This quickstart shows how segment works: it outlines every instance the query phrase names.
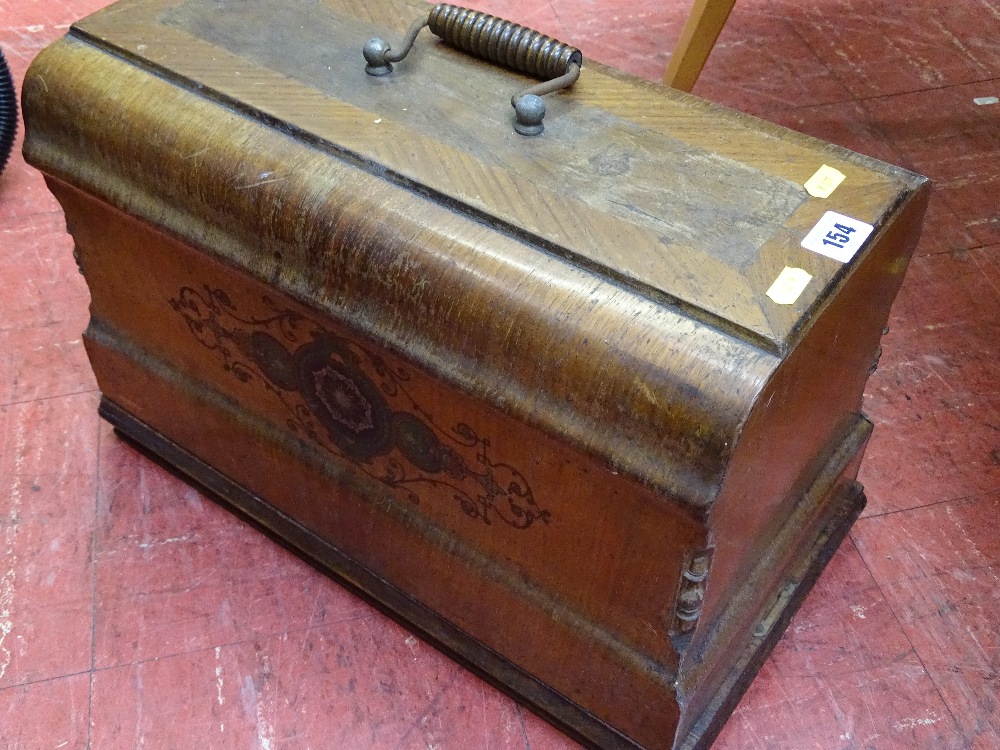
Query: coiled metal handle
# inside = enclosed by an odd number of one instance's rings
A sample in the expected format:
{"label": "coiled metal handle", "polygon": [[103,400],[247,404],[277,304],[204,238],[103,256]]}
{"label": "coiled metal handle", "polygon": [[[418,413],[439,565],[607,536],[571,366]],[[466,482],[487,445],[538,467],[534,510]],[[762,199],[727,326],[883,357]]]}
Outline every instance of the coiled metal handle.
{"label": "coiled metal handle", "polygon": [[544,129],[545,104],[541,96],[572,85],[579,78],[583,54],[577,49],[531,29],[478,11],[442,3],[433,7],[426,19],[418,19],[409,29],[398,52],[393,52],[389,44],[377,37],[366,43],[363,48],[367,74],[384,77],[392,72],[392,63],[401,61],[410,51],[419,32],[425,26],[447,43],[463,51],[523,73],[550,80],[515,94],[510,101],[516,112],[514,129],[523,135],[539,135]]}

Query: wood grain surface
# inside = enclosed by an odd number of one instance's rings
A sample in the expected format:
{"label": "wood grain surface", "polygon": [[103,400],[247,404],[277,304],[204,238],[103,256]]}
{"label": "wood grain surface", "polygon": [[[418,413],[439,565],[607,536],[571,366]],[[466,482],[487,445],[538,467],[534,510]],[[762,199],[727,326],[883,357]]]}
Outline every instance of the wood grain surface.
{"label": "wood grain surface", "polygon": [[[143,435],[183,451],[362,568],[372,596],[401,591],[460,634],[464,657],[584,740],[605,748],[695,748],[708,744],[864,502],[853,480],[870,429],[859,410],[888,312],[916,242],[927,197],[924,178],[591,64],[572,90],[552,97],[545,136],[530,140],[512,133],[508,100],[525,80],[425,39],[388,80],[366,77],[358,49],[371,34],[399,34],[422,6],[388,2],[211,4],[126,0],[81,23],[36,59],[25,81],[26,157],[45,172],[65,211],[92,297],[87,349],[108,408]],[[830,209],[874,225],[874,236],[850,262],[842,263],[799,246],[803,235]],[[779,306],[764,294],[785,266],[805,268],[814,278],[794,303]],[[801,185],[824,163],[843,171],[847,180],[827,199],[810,198]],[[507,665],[538,687],[503,680]],[[418,620],[428,637],[447,640]]]}
{"label": "wood grain surface", "polygon": [[[227,22],[226,12],[194,2],[123,3],[76,26],[80,32],[124,55],[144,60],[180,83],[288,124],[377,170],[428,190],[555,253],[590,265],[655,297],[668,298],[696,316],[709,316],[781,348],[811,305],[821,301],[840,265],[800,250],[794,237],[815,223],[825,208],[876,223],[900,194],[918,185],[913,175],[730,112],[592,64],[571,91],[550,98],[547,138],[527,139],[513,133],[507,98],[529,81],[431,41],[430,34],[389,80],[365,75],[358,49],[373,34],[400,34],[425,8],[419,3],[298,4],[278,10],[260,0],[236,11],[244,18],[282,16],[283,24]],[[762,302],[763,293],[792,257],[818,280],[790,310]],[[850,176],[831,201],[809,201],[801,185],[827,161]]]}

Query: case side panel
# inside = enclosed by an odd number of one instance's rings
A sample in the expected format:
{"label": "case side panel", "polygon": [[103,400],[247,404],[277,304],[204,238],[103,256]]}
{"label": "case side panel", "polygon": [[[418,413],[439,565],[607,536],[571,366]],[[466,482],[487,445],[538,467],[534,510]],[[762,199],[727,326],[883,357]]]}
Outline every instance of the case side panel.
{"label": "case side panel", "polygon": [[878,360],[880,338],[919,235],[929,192],[926,184],[902,204],[829,304],[817,313],[814,323],[763,390],[740,437],[726,481],[708,522],[716,553],[707,589],[703,616],[691,648],[684,654],[680,687],[686,706],[685,725],[707,705],[729,669],[722,655],[740,647],[739,634],[752,631],[788,580],[789,571],[795,564],[795,545],[789,546],[785,564],[770,563],[762,579],[761,561],[773,558],[772,546],[795,538],[780,535],[833,456],[853,445],[853,450],[862,451],[866,441],[855,438],[861,416],[863,389]]}

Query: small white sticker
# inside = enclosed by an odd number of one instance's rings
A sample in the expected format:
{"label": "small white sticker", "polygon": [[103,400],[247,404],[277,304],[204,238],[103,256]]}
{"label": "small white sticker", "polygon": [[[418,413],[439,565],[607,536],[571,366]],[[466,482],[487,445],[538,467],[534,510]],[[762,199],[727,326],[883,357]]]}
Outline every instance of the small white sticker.
{"label": "small white sticker", "polygon": [[785,267],[765,294],[777,304],[786,305],[794,304],[813,277],[803,269],[790,267]]}
{"label": "small white sticker", "polygon": [[842,172],[825,164],[823,164],[804,185],[805,189],[811,196],[819,198],[828,198],[844,180],[845,176]]}
{"label": "small white sticker", "polygon": [[977,105],[983,106],[990,105],[994,105],[1000,103],[1000,97],[994,96],[985,96],[981,97],[974,97],[973,102]]}
{"label": "small white sticker", "polygon": [[828,210],[801,242],[800,246],[841,262],[849,262],[872,233],[874,227],[865,222]]}

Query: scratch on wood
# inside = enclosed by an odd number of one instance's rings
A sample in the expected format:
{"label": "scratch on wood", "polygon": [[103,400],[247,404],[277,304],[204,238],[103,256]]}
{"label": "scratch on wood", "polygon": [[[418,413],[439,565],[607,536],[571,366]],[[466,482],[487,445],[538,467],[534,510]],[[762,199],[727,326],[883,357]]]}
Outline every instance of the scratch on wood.
{"label": "scratch on wood", "polygon": [[256,182],[246,185],[237,187],[236,190],[244,190],[268,184],[287,180],[287,177],[278,177],[271,179],[262,179]]}
{"label": "scratch on wood", "polygon": [[646,397],[654,406],[658,405],[658,400],[657,395],[651,387],[637,376],[634,381],[635,383]]}

